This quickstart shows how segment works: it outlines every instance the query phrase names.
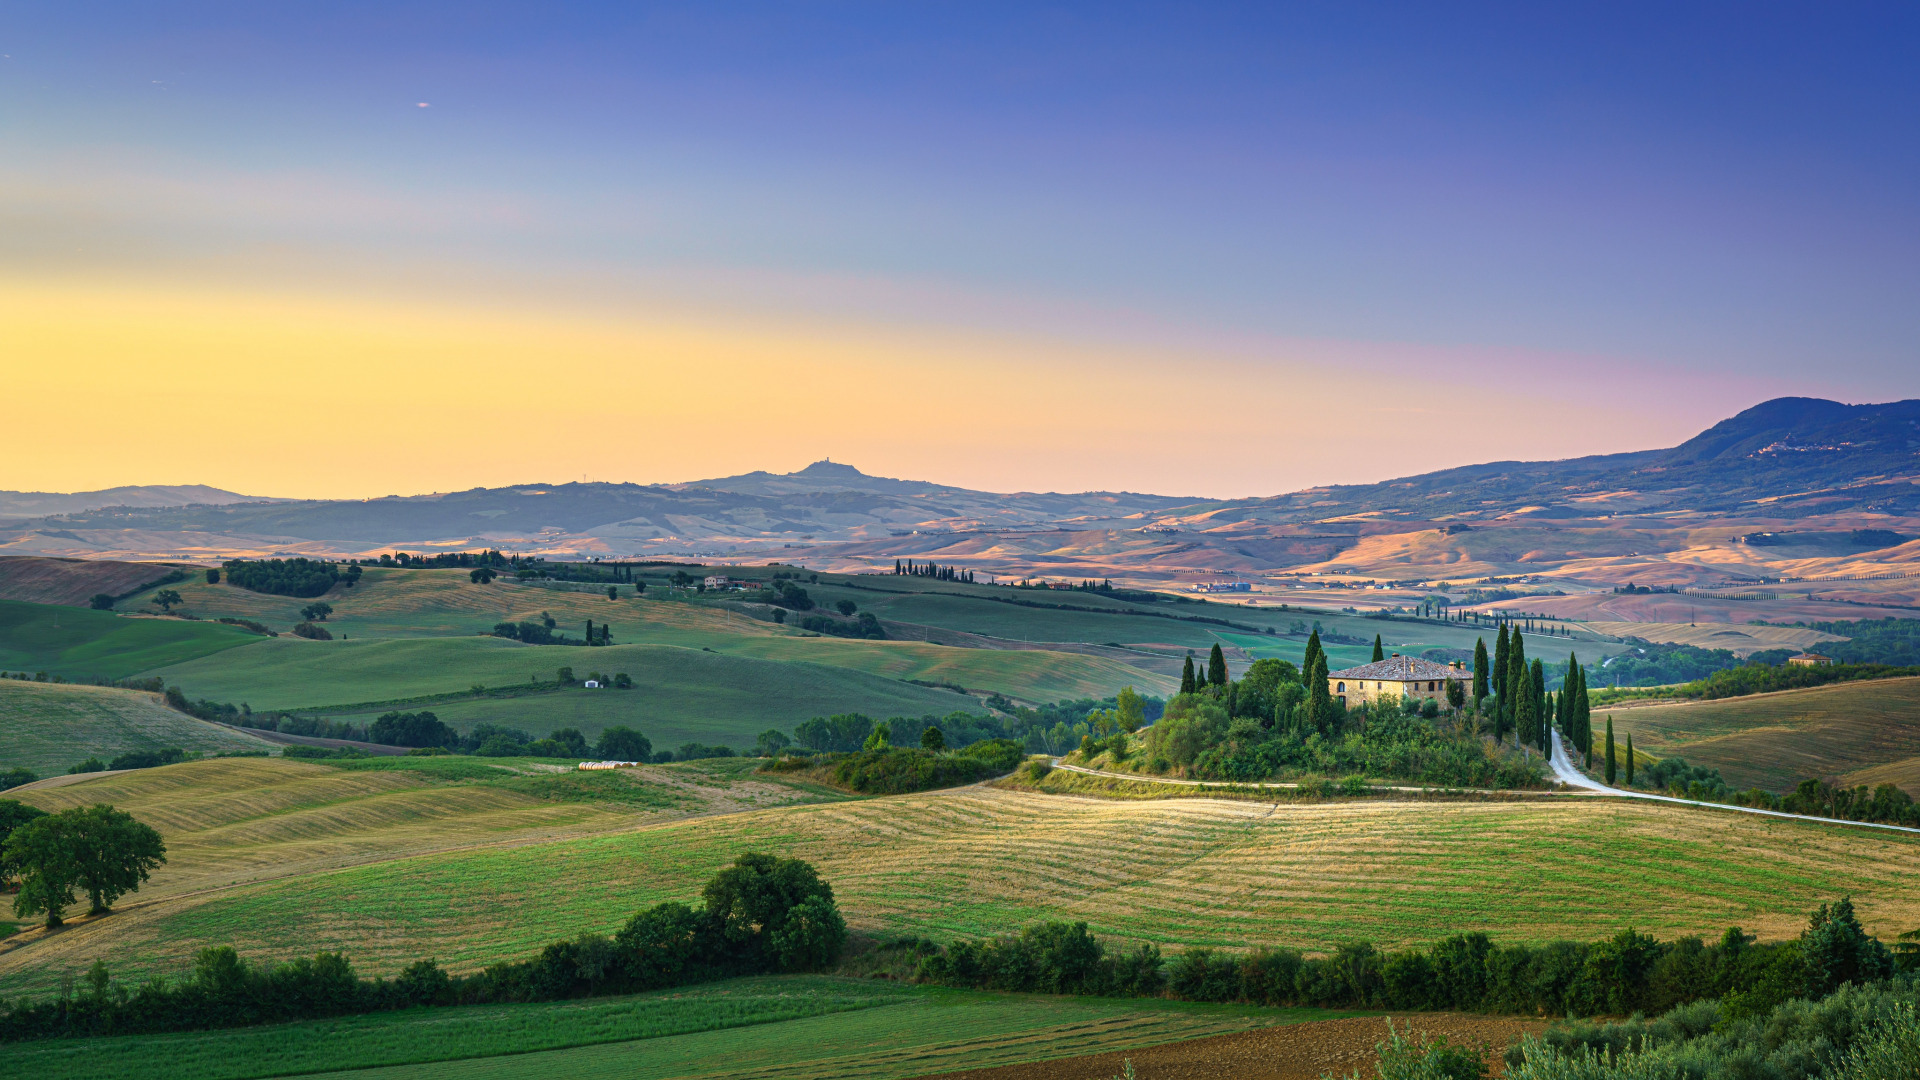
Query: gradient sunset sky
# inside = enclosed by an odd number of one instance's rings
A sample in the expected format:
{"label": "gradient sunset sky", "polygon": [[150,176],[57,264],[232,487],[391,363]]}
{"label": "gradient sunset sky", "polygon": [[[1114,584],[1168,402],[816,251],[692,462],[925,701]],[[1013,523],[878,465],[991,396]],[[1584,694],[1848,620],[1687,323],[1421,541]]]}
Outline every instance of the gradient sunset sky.
{"label": "gradient sunset sky", "polygon": [[0,489],[68,491],[134,483],[204,483],[260,495],[354,497],[573,479],[679,481],[834,458],[876,473],[1000,490],[1126,489],[1230,498],[1477,463],[1667,446],[1759,400],[1790,393],[1872,402],[1920,395],[1920,9],[1910,5],[1315,5],[32,3],[0,12],[0,367],[8,393]]}

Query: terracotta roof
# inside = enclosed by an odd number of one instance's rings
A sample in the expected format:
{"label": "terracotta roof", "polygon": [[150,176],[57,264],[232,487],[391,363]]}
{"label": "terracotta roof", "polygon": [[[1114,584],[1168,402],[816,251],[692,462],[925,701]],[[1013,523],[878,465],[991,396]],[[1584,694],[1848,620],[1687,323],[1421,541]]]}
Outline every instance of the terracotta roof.
{"label": "terracotta roof", "polygon": [[1329,678],[1356,680],[1410,681],[1415,680],[1460,679],[1469,678],[1469,672],[1416,657],[1396,656],[1384,660],[1352,668],[1329,672]]}

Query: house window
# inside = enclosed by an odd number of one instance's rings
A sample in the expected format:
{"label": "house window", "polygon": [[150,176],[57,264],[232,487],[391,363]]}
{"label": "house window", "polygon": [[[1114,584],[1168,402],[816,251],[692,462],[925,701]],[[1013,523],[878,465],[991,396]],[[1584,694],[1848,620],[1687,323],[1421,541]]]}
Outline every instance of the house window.
{"label": "house window", "polygon": [[1339,682],[1336,687],[1336,692],[1339,693],[1344,694],[1346,688],[1344,682]]}
{"label": "house window", "polygon": [[1429,681],[1426,688],[1430,692],[1436,690],[1436,683],[1433,681]]}

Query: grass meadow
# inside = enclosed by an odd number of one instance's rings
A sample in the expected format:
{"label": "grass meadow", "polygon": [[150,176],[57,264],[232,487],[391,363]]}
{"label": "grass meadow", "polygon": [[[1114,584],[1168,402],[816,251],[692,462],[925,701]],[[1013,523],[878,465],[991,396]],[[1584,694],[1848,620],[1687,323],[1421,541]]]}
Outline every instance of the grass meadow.
{"label": "grass meadow", "polygon": [[1807,778],[1837,778],[1851,784],[1891,782],[1920,792],[1920,677],[1846,683],[1696,703],[1604,710],[1596,718],[1596,728],[1603,730],[1602,715],[1612,715],[1619,741],[1632,731],[1636,745],[1660,756],[1678,755],[1691,763],[1717,768],[1731,785],[1741,788],[1757,786],[1780,793]]}
{"label": "grass meadow", "polygon": [[[742,851],[771,851],[812,861],[832,885],[852,925],[874,934],[990,935],[1046,918],[1085,920],[1101,935],[1174,947],[1284,945],[1319,951],[1359,938],[1394,947],[1479,928],[1507,941],[1602,936],[1630,927],[1660,935],[1715,934],[1735,923],[1770,939],[1798,934],[1815,904],[1851,894],[1869,928],[1884,936],[1920,926],[1920,899],[1909,886],[1920,869],[1920,841],[1894,835],[1678,807],[1568,797],[1551,801],[1281,804],[1205,799],[1116,801],[1050,796],[988,787],[740,812],[536,842],[530,838],[349,866],[296,878],[172,898],[0,956],[0,991],[45,990],[99,955],[124,979],[181,971],[200,946],[231,943],[249,955],[283,958],[320,949],[345,950],[365,972],[390,973],[425,955],[461,971],[531,955],[553,939],[614,930],[635,910],[668,899],[692,900],[710,875]],[[227,852],[216,829],[164,872],[192,879],[196,860],[232,865],[276,858],[274,835],[235,830]]]}
{"label": "grass meadow", "polygon": [[90,609],[0,600],[0,671],[50,672],[72,679],[122,678],[155,668],[213,654],[262,640],[249,632],[227,625],[160,618],[129,618]]}
{"label": "grass meadow", "polygon": [[0,679],[0,768],[23,766],[43,776],[60,773],[93,753],[106,760],[128,751],[174,747],[207,753],[269,750],[272,745],[222,726],[197,720],[165,706],[157,694],[77,684],[39,683]]}
{"label": "grass meadow", "polygon": [[19,1044],[8,1049],[16,1068],[46,1080],[113,1076],[127,1080],[237,1080],[334,1071],[353,1076],[592,1077],[897,1077],[1150,1045],[1273,1024],[1349,1014],[1149,1001],[1099,1001],[917,988],[886,982],[811,976],[752,978],[640,995],[559,1003],[428,1009],[241,1030]]}

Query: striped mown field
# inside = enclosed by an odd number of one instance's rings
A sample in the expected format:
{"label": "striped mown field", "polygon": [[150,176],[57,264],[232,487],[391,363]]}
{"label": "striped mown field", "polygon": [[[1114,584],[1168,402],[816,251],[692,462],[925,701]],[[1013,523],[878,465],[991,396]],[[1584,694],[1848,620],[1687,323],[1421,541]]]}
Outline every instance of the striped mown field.
{"label": "striped mown field", "polygon": [[1632,731],[1636,744],[1659,756],[1681,756],[1690,763],[1718,768],[1729,784],[1739,788],[1757,786],[1780,793],[1807,778],[1838,779],[1849,784],[1894,783],[1920,797],[1920,677],[1855,682],[1694,703],[1596,711],[1596,730],[1603,729],[1603,715],[1612,714],[1618,740]]}
{"label": "striped mown field", "polygon": [[1815,904],[1851,894],[1869,928],[1883,936],[1920,926],[1920,839],[1695,809],[1573,797],[1531,802],[1369,802],[1281,805],[1202,799],[1128,802],[1062,797],[988,787],[751,811],[579,837],[425,854],[169,900],[0,956],[0,992],[46,987],[100,955],[124,978],[180,970],[200,946],[230,943],[251,954],[285,957],[321,948],[344,950],[368,972],[387,973],[426,955],[461,971],[531,955],[548,942],[587,931],[611,932],[638,908],[669,899],[691,900],[711,873],[745,850],[769,851],[811,860],[833,886],[852,925],[871,931],[949,936],[994,934],[1046,918],[1087,920],[1100,935],[1173,947],[1282,945],[1320,951],[1357,938],[1393,947],[1477,929],[1509,941],[1602,936],[1630,927],[1664,936],[1717,933],[1735,923],[1768,939],[1796,935]]}
{"label": "striped mown field", "polygon": [[273,745],[225,727],[198,720],[163,705],[158,694],[80,684],[42,683],[0,679],[0,768],[23,766],[43,776],[62,774],[71,766],[95,754],[106,760],[134,750],[157,750],[169,747],[205,752],[270,750]]}

